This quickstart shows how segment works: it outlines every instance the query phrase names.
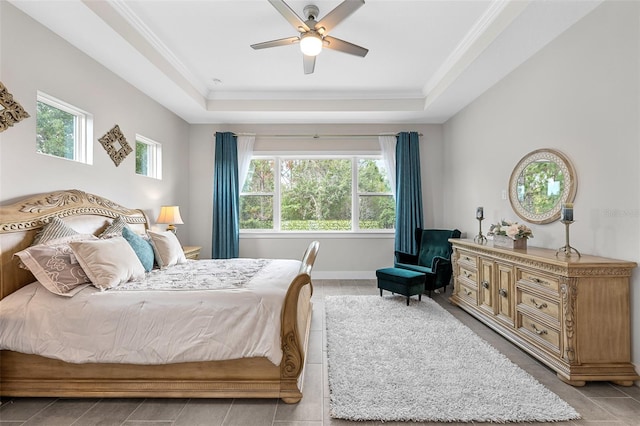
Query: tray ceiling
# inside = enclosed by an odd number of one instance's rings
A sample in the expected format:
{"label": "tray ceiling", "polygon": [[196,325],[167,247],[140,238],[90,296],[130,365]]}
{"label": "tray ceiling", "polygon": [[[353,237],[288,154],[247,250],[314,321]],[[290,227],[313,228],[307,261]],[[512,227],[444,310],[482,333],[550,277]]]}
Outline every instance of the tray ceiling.
{"label": "tray ceiling", "polygon": [[[325,49],[318,56],[314,74],[304,75],[299,45],[252,50],[250,44],[297,35],[289,23],[265,0],[211,0],[203,1],[165,0],[85,0],[36,1],[10,0],[14,5],[190,123],[443,123],[599,4],[602,0],[440,0],[370,0],[331,31],[331,35],[368,48],[369,54],[363,58]],[[305,5],[316,4],[322,17],[339,4],[339,0],[289,0],[288,4],[302,17]]]}

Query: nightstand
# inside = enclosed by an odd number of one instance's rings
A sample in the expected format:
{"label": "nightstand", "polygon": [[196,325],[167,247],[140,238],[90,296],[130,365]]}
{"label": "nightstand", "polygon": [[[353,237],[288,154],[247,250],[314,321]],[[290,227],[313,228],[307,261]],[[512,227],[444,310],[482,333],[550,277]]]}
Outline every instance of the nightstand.
{"label": "nightstand", "polygon": [[183,246],[183,250],[186,258],[195,260],[199,259],[199,255],[200,253],[201,247],[195,246]]}

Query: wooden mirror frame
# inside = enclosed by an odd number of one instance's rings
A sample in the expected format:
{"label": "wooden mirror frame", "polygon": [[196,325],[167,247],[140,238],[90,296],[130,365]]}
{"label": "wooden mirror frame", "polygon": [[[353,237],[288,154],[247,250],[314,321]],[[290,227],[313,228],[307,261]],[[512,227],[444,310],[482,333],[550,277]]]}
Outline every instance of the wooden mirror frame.
{"label": "wooden mirror frame", "polygon": [[[573,202],[577,191],[577,183],[576,174],[573,166],[566,156],[556,150],[550,149],[540,149],[531,152],[524,156],[516,166],[511,175],[509,183],[509,199],[513,209],[519,217],[531,223],[540,224],[549,223],[559,219],[562,203]],[[518,179],[527,166],[536,161],[545,160],[555,163],[561,170],[564,176],[564,186],[559,200],[550,210],[539,214],[533,213],[525,209],[518,198]]]}

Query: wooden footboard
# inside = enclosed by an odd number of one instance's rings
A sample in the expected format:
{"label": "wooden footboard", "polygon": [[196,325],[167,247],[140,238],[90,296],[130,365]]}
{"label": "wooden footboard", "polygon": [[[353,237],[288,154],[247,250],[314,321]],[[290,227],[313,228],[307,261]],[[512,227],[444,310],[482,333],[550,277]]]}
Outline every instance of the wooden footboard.
{"label": "wooden footboard", "polygon": [[282,326],[281,337],[283,356],[280,367],[281,373],[281,399],[287,403],[296,403],[301,399],[304,374],[304,369],[309,337],[312,308],[311,298],[313,290],[310,277],[310,266],[306,259],[308,253],[313,252],[312,266],[318,247],[318,242],[313,242],[307,251],[300,273],[294,280],[288,290],[282,313]]}
{"label": "wooden footboard", "polygon": [[40,356],[0,350],[0,396],[113,397],[172,397],[213,398],[279,398],[288,403],[297,403],[302,397],[302,382],[309,335],[312,307],[310,299],[312,285],[308,275],[300,274],[293,282],[288,292],[282,314],[282,342],[283,358],[279,367],[264,357],[219,361],[179,363],[164,365],[100,364],[73,364]]}
{"label": "wooden footboard", "polygon": [[[281,316],[281,341],[283,357],[279,366],[262,357],[217,361],[178,363],[162,365],[104,364],[74,364],[40,356],[0,350],[0,396],[45,397],[116,397],[279,398],[288,403],[297,403],[302,397],[302,387],[312,311],[311,297],[313,290],[310,274],[318,251],[318,242],[313,241],[305,253],[299,273],[292,281],[286,294]],[[28,272],[18,268],[13,254],[29,245],[37,229],[43,226],[47,218],[54,216],[64,217],[84,232],[100,232],[114,217],[123,216],[130,225],[147,229],[146,215],[138,210],[130,210],[108,200],[73,189],[35,196],[8,206],[0,206],[0,299],[34,280]]]}

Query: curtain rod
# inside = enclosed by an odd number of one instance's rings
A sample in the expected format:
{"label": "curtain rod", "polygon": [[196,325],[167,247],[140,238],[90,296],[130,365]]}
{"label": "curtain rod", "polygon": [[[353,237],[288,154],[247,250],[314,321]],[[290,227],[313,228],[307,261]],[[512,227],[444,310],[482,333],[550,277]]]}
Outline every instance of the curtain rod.
{"label": "curtain rod", "polygon": [[[315,139],[328,138],[367,138],[383,136],[398,136],[400,133],[392,134],[325,134],[263,134],[235,133],[234,131],[233,136],[243,136],[250,135],[263,138],[311,138]],[[422,132],[417,134],[421,137],[423,136]]]}

